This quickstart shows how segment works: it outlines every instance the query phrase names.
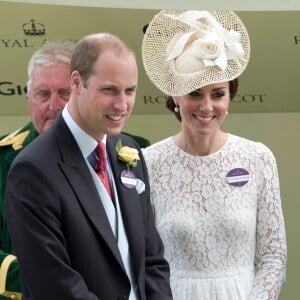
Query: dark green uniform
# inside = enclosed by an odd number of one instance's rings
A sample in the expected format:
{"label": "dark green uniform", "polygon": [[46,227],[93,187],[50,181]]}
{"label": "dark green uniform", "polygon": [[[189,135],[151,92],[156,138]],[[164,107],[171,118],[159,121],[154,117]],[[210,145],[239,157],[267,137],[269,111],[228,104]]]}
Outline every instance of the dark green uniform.
{"label": "dark green uniform", "polygon": [[145,148],[149,146],[151,145],[149,144],[151,144],[149,140],[143,137],[134,135],[123,131],[122,133],[127,135],[131,137],[138,143],[141,148]]}
{"label": "dark green uniform", "polygon": [[[0,271],[0,286],[4,287],[6,296],[0,296],[0,299],[17,299],[10,296],[19,294],[14,292],[21,292],[21,288],[19,276],[19,267],[18,262],[16,259],[12,261],[8,268],[7,277],[5,275],[5,263],[3,264],[4,259],[8,257],[8,255],[13,254],[13,251],[6,223],[4,217],[4,197],[7,175],[12,162],[18,153],[28,144],[37,137],[38,134],[34,128],[32,123],[29,123],[14,134],[0,137],[0,227],[0,262],[1,266]],[[2,290],[2,295],[4,291]]]}

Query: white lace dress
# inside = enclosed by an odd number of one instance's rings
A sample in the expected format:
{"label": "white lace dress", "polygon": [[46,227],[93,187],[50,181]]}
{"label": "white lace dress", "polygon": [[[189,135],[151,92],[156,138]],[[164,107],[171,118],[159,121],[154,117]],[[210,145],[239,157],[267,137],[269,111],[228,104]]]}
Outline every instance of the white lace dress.
{"label": "white lace dress", "polygon": [[152,202],[156,224],[165,245],[165,254],[170,264],[171,272],[171,284],[174,300],[244,300],[277,299],[282,284],[285,279],[286,259],[286,238],[281,205],[279,184],[276,164],[273,154],[265,145],[232,135],[229,135],[226,143],[221,150],[209,156],[196,156],[190,155],[178,148],[170,137],[143,150],[149,172]]}

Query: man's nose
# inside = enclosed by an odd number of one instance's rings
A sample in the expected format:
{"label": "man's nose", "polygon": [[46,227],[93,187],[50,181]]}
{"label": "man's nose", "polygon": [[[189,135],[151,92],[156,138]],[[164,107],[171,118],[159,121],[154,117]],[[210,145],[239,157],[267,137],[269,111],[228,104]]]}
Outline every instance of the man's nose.
{"label": "man's nose", "polygon": [[115,108],[117,108],[121,111],[123,111],[127,109],[127,107],[129,100],[129,96],[124,92],[120,92],[115,102],[114,103]]}
{"label": "man's nose", "polygon": [[65,102],[60,98],[58,94],[54,93],[52,93],[50,98],[49,101],[49,110],[52,112],[58,112],[62,110],[64,106]]}

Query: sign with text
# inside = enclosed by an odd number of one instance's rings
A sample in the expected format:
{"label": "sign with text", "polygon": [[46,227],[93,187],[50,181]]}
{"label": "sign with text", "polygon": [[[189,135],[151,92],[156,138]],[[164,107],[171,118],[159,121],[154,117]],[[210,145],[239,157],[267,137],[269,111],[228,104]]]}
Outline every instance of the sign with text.
{"label": "sign with text", "polygon": [[[165,107],[166,95],[162,94],[149,80],[143,68],[141,56],[141,47],[143,36],[143,29],[158,11],[154,10],[67,6],[17,3],[0,2],[1,17],[0,24],[0,55],[1,59],[0,80],[0,115],[27,115],[26,92],[27,64],[32,53],[48,40],[64,39],[76,42],[85,35],[98,32],[109,32],[117,35],[126,41],[134,50],[136,54],[139,68],[139,80],[136,103],[133,114],[159,114],[170,113]],[[297,88],[300,80],[298,75],[300,63],[300,31],[299,26],[300,11],[242,11],[237,13],[243,21],[248,30],[251,41],[251,58],[247,68],[240,78],[239,92],[230,105],[230,112],[295,112],[300,111],[300,103]]]}

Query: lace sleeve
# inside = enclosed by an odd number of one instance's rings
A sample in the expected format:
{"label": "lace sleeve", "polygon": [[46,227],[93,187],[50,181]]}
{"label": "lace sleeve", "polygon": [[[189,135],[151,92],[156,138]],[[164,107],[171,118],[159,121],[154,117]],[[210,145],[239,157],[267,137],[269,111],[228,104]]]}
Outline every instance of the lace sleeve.
{"label": "lace sleeve", "polygon": [[277,299],[279,295],[281,287],[285,279],[286,267],[286,239],[283,215],[281,205],[280,191],[277,167],[275,159],[271,151],[266,147],[262,145],[258,154],[257,166],[256,167],[257,172],[256,177],[258,189],[257,216],[256,241],[256,275],[254,285],[249,300],[255,300],[259,299],[266,300],[270,300]]}

